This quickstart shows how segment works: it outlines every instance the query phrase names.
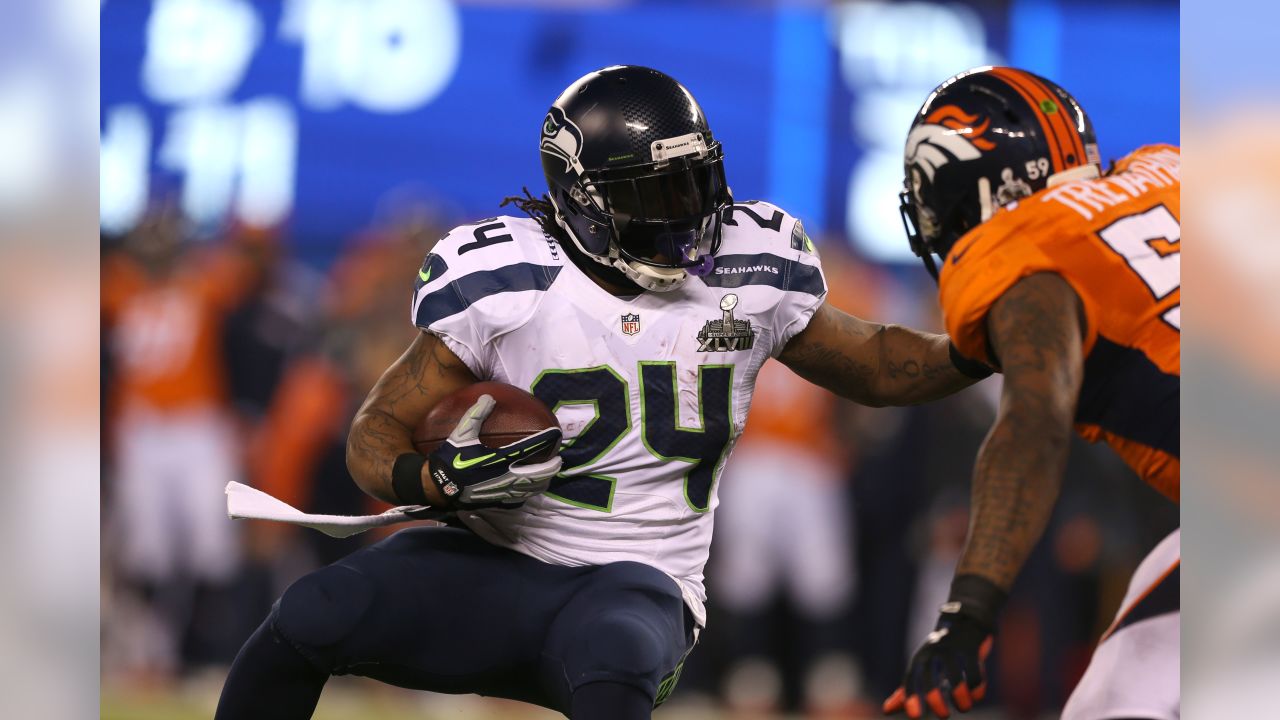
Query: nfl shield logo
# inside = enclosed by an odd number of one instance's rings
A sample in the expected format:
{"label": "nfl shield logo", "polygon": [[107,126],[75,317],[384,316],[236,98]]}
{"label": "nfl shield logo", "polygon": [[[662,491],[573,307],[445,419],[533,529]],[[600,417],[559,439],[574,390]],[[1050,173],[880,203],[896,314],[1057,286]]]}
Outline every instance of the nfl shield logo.
{"label": "nfl shield logo", "polygon": [[635,335],[639,332],[640,326],[640,322],[639,314],[623,314],[621,317],[621,329],[624,335]]}

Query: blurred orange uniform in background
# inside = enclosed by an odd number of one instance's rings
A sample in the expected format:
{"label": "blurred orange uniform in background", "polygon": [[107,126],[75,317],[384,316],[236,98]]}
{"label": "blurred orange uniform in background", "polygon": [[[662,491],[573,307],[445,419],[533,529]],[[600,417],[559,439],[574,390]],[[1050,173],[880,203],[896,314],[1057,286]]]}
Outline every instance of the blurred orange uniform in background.
{"label": "blurred orange uniform in background", "polygon": [[[836,430],[836,412],[844,401],[830,392],[804,380],[777,363],[765,363],[757,379],[748,421],[737,448],[758,443],[769,443],[789,446],[796,451],[828,463],[843,473],[847,470],[855,450],[842,440]],[[880,306],[884,290],[875,271],[869,266],[847,258],[845,252],[832,247],[823,257],[825,274],[829,276],[827,303],[857,317],[878,317],[883,315]]]}
{"label": "blurred orange uniform in background", "polygon": [[[315,346],[290,360],[255,438],[248,470],[252,485],[286,502],[309,512],[352,514],[384,511],[388,505],[360,491],[346,472],[344,448],[352,417],[369,390],[417,332],[402,323],[403,299],[410,289],[403,283],[403,268],[417,266],[441,232],[422,217],[410,216],[402,225],[370,232],[358,238],[331,270],[321,310],[323,318]],[[270,557],[297,529],[284,523],[256,522],[250,525],[251,552]],[[322,560],[335,561],[359,543],[380,535],[375,532],[348,543],[337,543],[326,537],[314,546]]]}
{"label": "blurred orange uniform in background", "polygon": [[114,378],[113,394],[116,410],[144,409],[168,411],[222,406],[226,401],[226,382],[220,339],[221,319],[243,295],[249,274],[232,258],[210,252],[207,257],[191,256],[172,272],[158,277],[149,274],[140,262],[119,254],[104,258],[102,277],[102,311],[104,325],[111,328]]}
{"label": "blurred orange uniform in background", "polygon": [[[722,609],[748,624],[758,621],[778,592],[785,593],[802,621],[795,631],[838,637],[832,625],[850,605],[856,589],[854,525],[846,483],[859,448],[849,442],[849,403],[798,376],[779,363],[765,362],[757,377],[747,424],[720,481],[712,574]],[[833,242],[824,246],[823,264],[828,283],[827,303],[861,317],[877,317],[884,288],[872,267],[851,260]],[[776,659],[763,656],[767,649],[747,643],[733,649],[738,657],[728,673],[725,692],[734,711],[767,712],[781,707],[780,684],[759,678],[760,671],[779,678]],[[824,637],[801,639],[816,652],[805,659],[804,706],[811,712],[834,712],[854,699],[817,678],[851,675],[849,660]]]}
{"label": "blurred orange uniform in background", "polygon": [[1140,477],[1175,502],[1179,499],[1180,261],[1180,152],[1175,146],[1157,145],[1142,147],[1121,160],[1105,177],[1059,184],[1004,208],[956,243],[940,273],[940,298],[949,334],[961,353],[994,364],[985,320],[993,304],[1021,278],[1043,271],[1063,276],[1080,298],[1087,332],[1083,346],[1085,374],[1077,408],[1076,431],[1088,441],[1106,441]]}
{"label": "blurred orange uniform in background", "polygon": [[162,216],[127,240],[125,250],[103,258],[102,274],[102,321],[111,363],[107,414],[113,450],[112,530],[119,534],[123,567],[132,579],[161,585],[177,574],[217,584],[230,578],[238,560],[237,534],[222,510],[225,484],[239,477],[242,448],[227,404],[227,382],[221,338],[223,320],[256,279],[256,266],[246,261],[246,247],[185,249],[178,229]]}

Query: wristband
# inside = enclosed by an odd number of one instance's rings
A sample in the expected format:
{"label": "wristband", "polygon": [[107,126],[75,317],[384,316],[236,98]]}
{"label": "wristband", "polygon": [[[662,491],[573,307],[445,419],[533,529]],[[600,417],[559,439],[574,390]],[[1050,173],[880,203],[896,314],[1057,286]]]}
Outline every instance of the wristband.
{"label": "wristband", "polygon": [[947,614],[962,614],[976,621],[989,631],[995,629],[996,619],[1007,598],[1007,593],[988,579],[972,574],[965,574],[955,577],[952,583],[948,602],[942,606],[942,613]]}
{"label": "wristband", "polygon": [[427,462],[427,457],[417,453],[405,453],[398,456],[393,465],[392,474],[392,488],[395,496],[399,502],[409,505],[430,505],[429,501],[422,483],[422,468]]}
{"label": "wristband", "polygon": [[984,379],[992,375],[994,371],[985,364],[978,361],[973,360],[962,355],[953,343],[949,342],[949,353],[951,362],[958,372],[968,377],[979,380]]}

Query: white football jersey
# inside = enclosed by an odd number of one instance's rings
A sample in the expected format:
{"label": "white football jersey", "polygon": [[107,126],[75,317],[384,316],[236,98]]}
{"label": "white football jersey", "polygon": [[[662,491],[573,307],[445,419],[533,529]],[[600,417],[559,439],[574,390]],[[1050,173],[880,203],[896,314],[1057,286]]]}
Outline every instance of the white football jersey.
{"label": "white football jersey", "polygon": [[503,216],[456,228],[435,246],[418,273],[412,311],[415,325],[439,337],[481,379],[505,382],[528,390],[551,407],[563,429],[562,470],[547,492],[517,508],[460,512],[461,520],[485,540],[553,564],[575,566],[635,560],[673,576],[700,624],[705,622],[703,573],[711,540],[717,481],[746,420],[758,369],[807,324],[827,293],[818,258],[799,221],[770,203],[736,204],[727,219],[713,271],[704,277],[691,277],[678,290],[619,298],[602,289],[567,258],[563,249],[530,218]]}

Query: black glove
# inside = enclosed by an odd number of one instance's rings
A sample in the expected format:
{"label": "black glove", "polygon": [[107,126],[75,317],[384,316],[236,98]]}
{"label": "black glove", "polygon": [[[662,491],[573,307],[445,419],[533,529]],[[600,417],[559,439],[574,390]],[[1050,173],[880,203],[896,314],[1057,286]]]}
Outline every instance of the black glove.
{"label": "black glove", "polygon": [[902,712],[914,720],[925,716],[925,705],[939,718],[948,718],[951,714],[944,696],[950,691],[951,704],[961,712],[966,712],[985,696],[987,687],[984,664],[992,645],[995,619],[1007,594],[989,581],[976,575],[963,575],[954,579],[950,598],[941,608],[941,613],[936,627],[910,661],[901,687],[884,702],[883,709],[886,714]]}
{"label": "black glove", "polygon": [[562,431],[557,427],[549,428],[499,448],[486,447],[479,441],[480,428],[496,404],[490,395],[482,395],[458,424],[445,442],[428,456],[429,476],[446,499],[450,509],[471,509],[496,506],[517,507],[530,497],[546,490],[551,479],[559,472],[562,462],[558,454],[548,460],[535,463],[526,462],[530,455],[544,451],[549,446],[559,447]]}

